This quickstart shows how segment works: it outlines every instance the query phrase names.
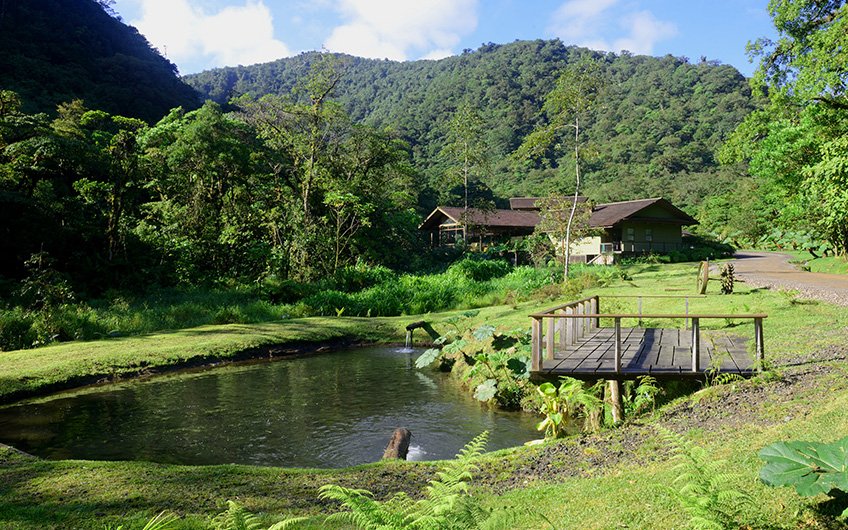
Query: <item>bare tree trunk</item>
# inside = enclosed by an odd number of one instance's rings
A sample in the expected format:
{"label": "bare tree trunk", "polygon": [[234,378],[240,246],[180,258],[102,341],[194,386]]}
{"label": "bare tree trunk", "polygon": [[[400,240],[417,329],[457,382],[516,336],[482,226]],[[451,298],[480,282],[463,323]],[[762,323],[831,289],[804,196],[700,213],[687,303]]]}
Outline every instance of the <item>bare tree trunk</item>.
{"label": "bare tree trunk", "polygon": [[382,459],[398,459],[405,460],[407,457],[409,445],[412,435],[411,431],[405,428],[396,428],[385,450]]}
{"label": "bare tree trunk", "polygon": [[578,141],[579,135],[579,116],[575,116],[574,131],[575,129],[575,146],[574,150],[575,158],[575,167],[576,183],[569,217],[566,229],[566,240],[564,254],[564,277],[563,281],[567,283],[569,271],[570,261],[571,228],[576,211],[579,194],[580,182],[579,149]]}

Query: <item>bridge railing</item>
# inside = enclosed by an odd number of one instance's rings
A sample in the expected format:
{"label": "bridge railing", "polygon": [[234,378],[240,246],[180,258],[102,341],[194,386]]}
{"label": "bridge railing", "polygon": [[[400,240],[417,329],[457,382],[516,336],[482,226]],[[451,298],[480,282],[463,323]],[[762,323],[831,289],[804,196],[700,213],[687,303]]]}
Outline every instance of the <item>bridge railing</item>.
{"label": "bridge railing", "polygon": [[[716,314],[688,313],[688,299],[702,297],[698,295],[634,295],[633,298],[640,298],[638,313],[601,313],[600,308],[600,296],[594,296],[571,302],[531,315],[532,322],[531,355],[531,370],[537,372],[541,370],[543,359],[554,360],[557,347],[564,350],[601,328],[601,319],[612,319],[614,332],[614,373],[621,373],[622,356],[621,327],[622,319],[638,319],[639,323],[644,319],[683,319],[691,324],[692,341],[691,350],[693,372],[700,372],[700,320],[705,319],[752,319],[754,324],[755,355],[758,367],[762,363],[764,356],[763,333],[763,319],[767,318],[766,314],[755,313],[749,314]],[[685,313],[643,313],[641,299],[650,297],[673,298],[684,298],[686,306]]]}

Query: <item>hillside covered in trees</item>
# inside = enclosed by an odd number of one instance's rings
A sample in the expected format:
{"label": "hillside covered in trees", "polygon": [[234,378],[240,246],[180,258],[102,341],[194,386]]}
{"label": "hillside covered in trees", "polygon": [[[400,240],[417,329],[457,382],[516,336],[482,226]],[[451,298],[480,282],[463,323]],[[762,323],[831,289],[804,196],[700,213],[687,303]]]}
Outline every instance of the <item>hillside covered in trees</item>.
{"label": "hillside covered in trees", "polygon": [[[509,156],[542,119],[540,113],[545,95],[554,87],[558,74],[566,65],[588,56],[602,63],[607,88],[601,107],[586,125],[587,194],[597,201],[630,199],[639,196],[663,196],[691,210],[708,195],[730,190],[741,172],[736,166],[720,168],[713,155],[717,147],[755,106],[746,80],[734,67],[708,62],[691,63],[685,58],[605,54],[565,45],[558,40],[535,40],[501,45],[487,44],[474,51],[436,61],[396,62],[337,56],[346,73],[338,86],[337,98],[354,120],[395,130],[411,144],[415,167],[424,173],[431,190],[420,201],[424,210],[438,200],[449,200],[443,178],[448,162],[443,154],[449,121],[463,103],[472,106],[481,119],[487,165],[478,176],[484,195],[488,187],[499,199],[514,195],[533,195],[571,188],[570,156],[552,151],[532,165]],[[186,81],[207,97],[223,104],[238,96],[288,95],[316,58],[314,52],[265,64],[217,69],[185,77]],[[452,202],[460,204],[457,189]]]}
{"label": "hillside covered in trees", "polygon": [[88,107],[120,115],[139,118],[151,124],[166,115],[171,108],[181,106],[191,109],[196,108],[201,101],[192,89],[178,78],[176,66],[159,54],[137,30],[122,23],[107,12],[108,3],[91,0],[28,0],[0,2],[0,89],[11,90],[19,94],[24,102],[24,111],[55,113],[58,104],[81,98]]}

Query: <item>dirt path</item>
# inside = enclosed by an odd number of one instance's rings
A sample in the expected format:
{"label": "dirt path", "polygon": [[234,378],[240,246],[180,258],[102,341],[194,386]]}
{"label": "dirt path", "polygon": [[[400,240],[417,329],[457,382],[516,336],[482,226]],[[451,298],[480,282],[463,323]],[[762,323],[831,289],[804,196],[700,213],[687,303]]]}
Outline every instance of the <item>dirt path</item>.
{"label": "dirt path", "polygon": [[748,284],[757,286],[798,291],[800,297],[817,299],[841,305],[848,305],[848,275],[804,272],[788,262],[793,256],[774,252],[764,252],[742,251],[735,254],[734,266],[737,276]]}

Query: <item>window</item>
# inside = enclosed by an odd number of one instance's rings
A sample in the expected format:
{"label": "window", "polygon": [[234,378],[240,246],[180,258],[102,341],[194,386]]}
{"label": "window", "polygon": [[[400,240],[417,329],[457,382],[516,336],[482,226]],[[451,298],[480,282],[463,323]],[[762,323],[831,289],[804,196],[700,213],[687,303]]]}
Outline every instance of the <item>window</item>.
{"label": "window", "polygon": [[645,231],[645,241],[647,242],[651,242],[652,240],[652,229],[650,228],[646,228]]}
{"label": "window", "polygon": [[631,227],[627,227],[625,230],[625,235],[624,240],[627,241],[635,241],[635,228]]}

